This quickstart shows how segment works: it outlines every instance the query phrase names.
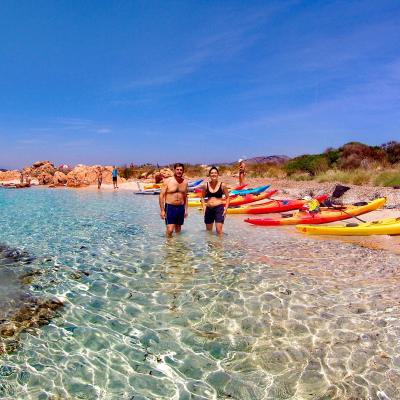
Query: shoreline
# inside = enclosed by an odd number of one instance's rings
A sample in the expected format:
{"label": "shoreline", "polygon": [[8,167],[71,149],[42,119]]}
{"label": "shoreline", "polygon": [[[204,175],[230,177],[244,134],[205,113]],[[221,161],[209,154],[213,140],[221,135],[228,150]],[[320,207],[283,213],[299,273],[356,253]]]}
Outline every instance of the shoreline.
{"label": "shoreline", "polygon": [[[385,208],[362,215],[361,219],[368,222],[379,219],[400,217],[400,190],[386,187],[346,185],[351,188],[348,192],[343,195],[341,199],[344,203],[353,203],[359,201],[371,200],[380,197],[387,197],[387,202]],[[247,178],[249,187],[258,186],[264,184],[271,184],[271,187],[278,189],[278,193],[273,197],[277,199],[296,198],[301,198],[308,194],[316,195],[326,193],[332,193],[335,183],[320,183],[309,181],[293,181],[284,179]],[[343,243],[351,243],[371,249],[375,249],[386,250],[393,253],[400,253],[400,236],[377,235],[373,236],[356,236],[352,237],[336,236],[306,236],[317,240],[335,240]],[[132,181],[121,182],[118,189],[113,189],[113,184],[102,184],[100,191],[109,192],[120,191],[133,193],[138,191],[138,185],[147,184],[146,180],[130,180]],[[59,189],[66,190],[70,189],[82,191],[98,192],[97,185],[91,185],[77,188],[64,186],[50,187],[47,185],[32,185],[35,187],[42,187],[50,189]],[[222,180],[232,187],[237,183],[237,178],[230,176],[222,176]],[[327,225],[343,224],[346,221],[358,221],[353,218],[347,220],[331,223]],[[245,215],[239,215],[235,218],[245,217]],[[289,230],[288,234],[297,234]],[[17,183],[14,181],[9,181],[6,183]],[[196,177],[188,179],[196,179]]]}
{"label": "shoreline", "polygon": [[[312,181],[296,181],[288,179],[264,178],[248,178],[246,181],[249,187],[254,187],[266,184],[270,184],[272,188],[279,190],[274,196],[277,199],[284,199],[288,198],[293,199],[301,198],[308,194],[312,196],[322,194],[331,193],[335,187],[340,182],[324,183],[320,183]],[[353,203],[359,201],[366,201],[381,197],[386,197],[387,201],[384,209],[396,209],[400,211],[400,189],[395,189],[391,187],[343,184],[351,189],[340,198],[344,203]],[[119,190],[126,190],[134,192],[138,191],[138,187],[153,182],[150,180],[144,180],[137,179],[119,182]],[[38,185],[37,179],[32,179],[32,186],[47,187],[53,189],[98,190],[96,184],[77,187],[70,187],[63,185],[56,186],[44,185]],[[232,187],[238,184],[236,177],[222,175],[221,180]],[[100,190],[114,191],[112,183],[103,183]],[[0,181],[0,184],[17,184],[20,180],[9,180],[7,181]],[[186,178],[192,180],[204,178],[199,176]]]}

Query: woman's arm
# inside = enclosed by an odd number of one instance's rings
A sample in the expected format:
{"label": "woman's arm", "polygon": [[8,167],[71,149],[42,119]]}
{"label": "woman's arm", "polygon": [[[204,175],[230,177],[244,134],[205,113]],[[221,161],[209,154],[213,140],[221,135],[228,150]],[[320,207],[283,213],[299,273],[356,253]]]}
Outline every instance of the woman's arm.
{"label": "woman's arm", "polygon": [[205,212],[205,199],[206,187],[204,183],[201,187],[201,195],[200,199],[203,213]]}
{"label": "woman's arm", "polygon": [[229,192],[227,187],[223,182],[222,187],[222,188],[226,198],[224,210],[224,215],[225,215],[230,203],[230,201]]}

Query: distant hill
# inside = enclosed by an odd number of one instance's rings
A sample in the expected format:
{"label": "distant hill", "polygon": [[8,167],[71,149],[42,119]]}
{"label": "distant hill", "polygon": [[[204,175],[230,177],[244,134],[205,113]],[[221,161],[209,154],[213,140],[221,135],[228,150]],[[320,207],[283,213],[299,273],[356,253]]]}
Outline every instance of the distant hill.
{"label": "distant hill", "polygon": [[244,160],[247,164],[282,164],[286,162],[290,159],[290,157],[283,155],[274,155],[270,156],[260,156],[254,157]]}
{"label": "distant hill", "polygon": [[1,169],[0,167],[0,172],[5,172],[9,170],[2,168]]}

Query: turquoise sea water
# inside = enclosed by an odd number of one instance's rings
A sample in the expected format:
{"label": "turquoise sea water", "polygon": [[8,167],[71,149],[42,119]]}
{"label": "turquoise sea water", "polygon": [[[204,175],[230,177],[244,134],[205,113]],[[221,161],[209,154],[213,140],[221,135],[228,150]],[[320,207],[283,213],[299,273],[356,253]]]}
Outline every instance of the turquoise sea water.
{"label": "turquoise sea water", "polygon": [[[244,224],[241,216],[230,216],[225,227],[226,233],[222,239],[205,233],[201,215],[195,210],[191,210],[182,235],[169,240],[164,237],[164,226],[158,215],[157,197],[134,196],[131,192],[109,192],[34,189],[30,190],[0,190],[0,244],[25,252],[32,258],[28,266],[40,272],[29,284],[29,291],[33,296],[63,298],[65,305],[50,324],[23,332],[16,352],[0,356],[0,398],[11,399],[357,399],[400,399],[400,315],[397,271],[400,259],[397,255],[333,241],[319,241],[296,234],[290,229],[265,229]],[[25,289],[17,278],[19,265],[2,265],[0,259],[0,306],[11,313],[19,304],[11,299]]]}

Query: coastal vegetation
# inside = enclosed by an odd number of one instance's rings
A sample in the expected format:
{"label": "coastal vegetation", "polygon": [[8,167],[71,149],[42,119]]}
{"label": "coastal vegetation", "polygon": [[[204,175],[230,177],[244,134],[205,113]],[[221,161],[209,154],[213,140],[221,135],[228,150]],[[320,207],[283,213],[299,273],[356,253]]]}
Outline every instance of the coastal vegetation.
{"label": "coastal vegetation", "polygon": [[[389,187],[400,186],[400,142],[391,141],[380,146],[371,146],[358,142],[350,142],[338,148],[328,148],[323,153],[315,154],[305,154],[292,158],[281,156],[256,157],[246,160],[247,178],[260,178],[287,179],[296,181],[335,182],[346,184],[384,186]],[[103,183],[111,182],[111,167],[77,165],[73,169],[64,165],[56,168],[50,161],[37,161],[31,166],[18,170],[0,172],[0,180],[19,179],[21,174],[38,180],[39,184],[58,186],[64,185],[74,187],[86,186],[92,184],[96,184],[98,169],[102,169]],[[148,163],[139,165],[132,163],[117,167],[122,181],[132,179],[153,179],[159,182],[166,176],[171,176],[172,165],[156,165]],[[191,164],[186,163],[185,168],[186,176],[190,178],[206,176],[210,165]],[[221,175],[230,176],[238,176],[238,162],[217,164]]]}
{"label": "coastal vegetation", "polygon": [[[299,181],[334,182],[359,185],[400,186],[400,142],[392,141],[378,146],[371,146],[358,142],[350,142],[338,148],[329,148],[319,154],[305,154],[290,159],[284,156],[266,157],[257,157],[247,160],[247,176],[251,178],[264,178],[287,179]],[[159,171],[161,167],[150,164],[138,165],[131,164],[119,167],[120,175],[126,179],[135,178],[147,178]],[[187,177],[205,176],[208,166],[196,164],[184,164]],[[238,170],[238,162],[234,163],[224,163],[218,165],[221,174],[229,176],[236,175]]]}

